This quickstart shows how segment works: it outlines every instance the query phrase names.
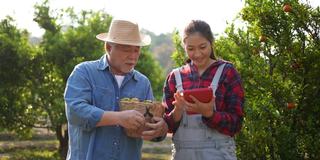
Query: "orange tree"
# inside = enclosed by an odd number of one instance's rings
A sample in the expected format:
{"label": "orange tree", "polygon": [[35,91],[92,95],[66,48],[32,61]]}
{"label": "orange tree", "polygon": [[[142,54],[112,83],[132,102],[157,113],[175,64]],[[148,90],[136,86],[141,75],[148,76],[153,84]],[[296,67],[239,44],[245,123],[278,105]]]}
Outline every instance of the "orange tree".
{"label": "orange tree", "polygon": [[31,93],[28,88],[32,87],[32,83],[30,80],[31,70],[28,66],[32,66],[32,60],[36,54],[36,50],[29,44],[28,39],[29,35],[27,31],[18,29],[14,24],[14,20],[10,17],[6,17],[6,18],[0,21],[0,96],[0,131],[9,130],[15,130],[22,137],[29,137],[31,134],[30,126],[32,126],[36,120],[36,115],[40,113],[38,109],[33,107],[34,106],[29,105],[33,99]]}
{"label": "orange tree", "polygon": [[[320,72],[320,13],[319,8],[313,8],[307,4],[300,3],[296,0],[279,1],[269,0],[258,1],[254,0],[246,0],[245,5],[236,21],[226,29],[226,36],[219,37],[214,45],[217,55],[234,63],[241,74],[246,93],[245,112],[245,117],[243,126],[241,132],[236,136],[237,148],[237,156],[241,159],[320,159],[320,122],[318,117],[320,117],[320,86],[320,82],[319,78]],[[185,56],[181,47],[179,39],[176,38],[178,34],[175,34],[174,41],[176,45],[176,51],[172,56],[178,66],[180,65]],[[236,28],[235,24],[239,24]]]}
{"label": "orange tree", "polygon": [[[72,9],[63,10],[59,12],[50,10],[47,0],[44,3],[35,5],[35,15],[34,19],[45,32],[39,45],[39,50],[40,54],[37,58],[37,63],[38,67],[33,69],[33,83],[34,87],[32,88],[34,97],[33,105],[38,106],[44,111],[43,117],[49,120],[48,127],[55,132],[56,136],[59,141],[59,150],[60,156],[64,158],[66,156],[68,144],[68,137],[66,125],[66,120],[63,96],[66,81],[73,68],[76,64],[86,60],[92,60],[99,57],[103,54],[103,44],[101,44],[97,41],[95,39],[94,33],[99,33],[108,28],[111,20],[111,16],[99,12],[95,13],[82,11],[79,17],[74,13]],[[66,23],[62,20],[68,19],[72,22]]]}
{"label": "orange tree", "polygon": [[232,24],[226,31],[228,37],[221,38],[217,43],[217,52],[222,56],[232,60],[236,63],[241,73],[244,83],[246,91],[246,116],[244,126],[241,133],[237,138],[238,146],[238,155],[242,159],[319,159],[320,147],[320,135],[318,132],[320,128],[320,122],[318,118],[320,115],[320,100],[317,98],[320,94],[319,88],[320,84],[319,78],[320,70],[320,13],[319,8],[313,8],[307,4],[300,3],[296,0],[286,1],[277,1],[269,0],[261,1],[247,0],[238,20],[245,26],[236,28]]}
{"label": "orange tree", "polygon": [[[34,19],[45,32],[41,40],[40,44],[31,45],[28,40],[30,34],[25,30],[20,30],[15,27],[13,18],[8,17],[0,22],[0,109],[0,131],[16,131],[20,137],[32,136],[32,128],[36,127],[47,128],[54,131],[59,142],[59,154],[64,160],[67,152],[68,140],[65,111],[63,96],[66,81],[74,66],[79,63],[86,60],[93,60],[99,58],[104,54],[103,43],[95,38],[95,35],[102,32],[106,32],[113,17],[101,11],[81,11],[78,15],[72,9],[68,9],[59,11],[50,9],[49,5],[47,0],[40,4],[35,4],[35,14]],[[155,94],[158,99],[162,96],[163,71],[159,64],[155,60],[146,47],[141,50],[140,59],[136,67],[141,72],[145,74],[149,78]]]}
{"label": "orange tree", "polygon": [[[60,143],[59,152],[63,158],[66,154],[68,141],[67,132],[67,128],[65,127],[66,120],[64,108],[63,94],[66,81],[74,66],[79,63],[86,60],[94,60],[101,57],[104,54],[103,43],[95,38],[95,35],[102,32],[106,32],[113,17],[101,11],[83,11],[79,14],[77,14],[71,9],[62,10],[60,12],[49,9],[48,1],[44,1],[45,3],[35,6],[36,11],[34,20],[45,30],[41,44],[39,46],[41,54],[39,62],[39,69],[35,69],[35,75],[40,75],[34,77],[35,89],[34,89],[36,97],[34,102],[43,109],[50,120],[50,129],[54,130]],[[164,79],[162,73],[163,72],[158,63],[157,64],[149,51],[148,53],[148,48],[143,48],[140,57],[140,59],[136,67],[139,71],[143,73],[148,77],[155,92],[155,96],[159,98],[161,93],[161,87]]]}

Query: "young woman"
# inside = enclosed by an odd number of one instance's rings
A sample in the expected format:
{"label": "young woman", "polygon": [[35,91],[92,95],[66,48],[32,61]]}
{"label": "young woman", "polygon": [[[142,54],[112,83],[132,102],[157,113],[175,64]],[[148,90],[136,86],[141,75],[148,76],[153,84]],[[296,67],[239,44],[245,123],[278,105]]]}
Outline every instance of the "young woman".
{"label": "young woman", "polygon": [[[164,87],[164,94],[163,101],[166,106],[166,112],[165,119],[169,127],[169,132],[173,132],[173,144],[172,159],[177,160],[218,160],[223,159],[232,160],[236,159],[235,148],[234,135],[240,131],[243,117],[244,92],[241,80],[239,74],[231,63],[223,60],[219,60],[215,57],[214,52],[212,47],[214,39],[210,27],[206,22],[199,20],[193,20],[187,26],[184,31],[184,35],[183,39],[185,51],[189,59],[185,65],[179,68],[174,69],[167,77]],[[187,90],[197,88],[208,88],[212,88],[213,96],[212,100],[208,103],[204,103],[191,96],[189,97],[195,102],[191,103],[186,101],[182,94],[183,90]]]}

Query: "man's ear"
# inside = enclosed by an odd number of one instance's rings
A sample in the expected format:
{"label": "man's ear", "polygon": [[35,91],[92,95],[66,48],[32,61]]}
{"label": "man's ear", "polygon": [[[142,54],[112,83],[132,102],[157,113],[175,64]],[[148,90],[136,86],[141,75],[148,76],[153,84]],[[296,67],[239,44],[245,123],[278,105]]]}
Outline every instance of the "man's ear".
{"label": "man's ear", "polygon": [[112,46],[110,46],[112,45],[107,42],[106,41],[104,47],[106,52],[110,53],[111,49]]}

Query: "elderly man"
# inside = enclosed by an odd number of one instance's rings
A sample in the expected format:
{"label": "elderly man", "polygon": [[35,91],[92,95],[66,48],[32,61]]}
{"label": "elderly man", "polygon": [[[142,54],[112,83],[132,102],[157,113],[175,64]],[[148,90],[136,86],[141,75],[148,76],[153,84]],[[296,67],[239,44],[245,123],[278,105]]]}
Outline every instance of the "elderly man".
{"label": "elderly man", "polygon": [[[111,159],[120,160],[136,160],[141,159],[141,154],[142,140],[159,141],[165,137],[167,130],[167,126],[162,117],[153,117],[154,123],[146,123],[145,118],[140,112],[133,110],[119,111],[119,100],[126,97],[137,98],[140,100],[154,100],[152,89],[149,80],[145,76],[134,69],[140,54],[140,47],[150,44],[151,40],[149,36],[140,33],[138,25],[129,21],[121,20],[112,20],[108,33],[102,33],[96,36],[96,38],[105,42],[105,49],[107,53],[102,56],[99,60],[84,62],[76,66],[68,79],[65,91],[66,113],[68,122],[69,136],[69,148],[67,158],[69,160],[107,160]],[[145,125],[153,130],[142,132],[141,136],[137,138],[127,136],[123,129],[137,129]]]}

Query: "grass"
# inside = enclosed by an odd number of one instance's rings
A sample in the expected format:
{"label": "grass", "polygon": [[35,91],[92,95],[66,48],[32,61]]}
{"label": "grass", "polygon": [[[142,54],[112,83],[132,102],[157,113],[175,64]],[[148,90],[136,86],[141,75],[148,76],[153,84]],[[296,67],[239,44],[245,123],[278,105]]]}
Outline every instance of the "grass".
{"label": "grass", "polygon": [[28,140],[24,141],[0,141],[0,160],[60,160],[57,151],[58,145],[58,141],[56,140]]}
{"label": "grass", "polygon": [[[49,136],[46,138],[44,137],[40,138],[36,138],[28,140],[22,140],[24,141],[13,139],[8,139],[2,138],[0,133],[0,160],[61,160],[57,151],[58,146],[58,142],[56,139]],[[171,141],[171,137],[167,137],[164,141],[160,142],[153,142],[145,141],[142,150],[142,160],[166,160],[170,159],[171,153],[171,147],[170,149]]]}
{"label": "grass", "polygon": [[16,150],[13,152],[9,152],[10,156],[4,156],[4,158],[0,158],[0,160],[61,160],[58,154],[55,150],[39,149],[30,149],[26,148],[28,149],[22,149]]}
{"label": "grass", "polygon": [[171,143],[171,138],[167,137],[164,141],[155,143],[153,142],[145,141],[142,148],[142,160],[169,160],[171,156],[171,147],[170,149]]}

